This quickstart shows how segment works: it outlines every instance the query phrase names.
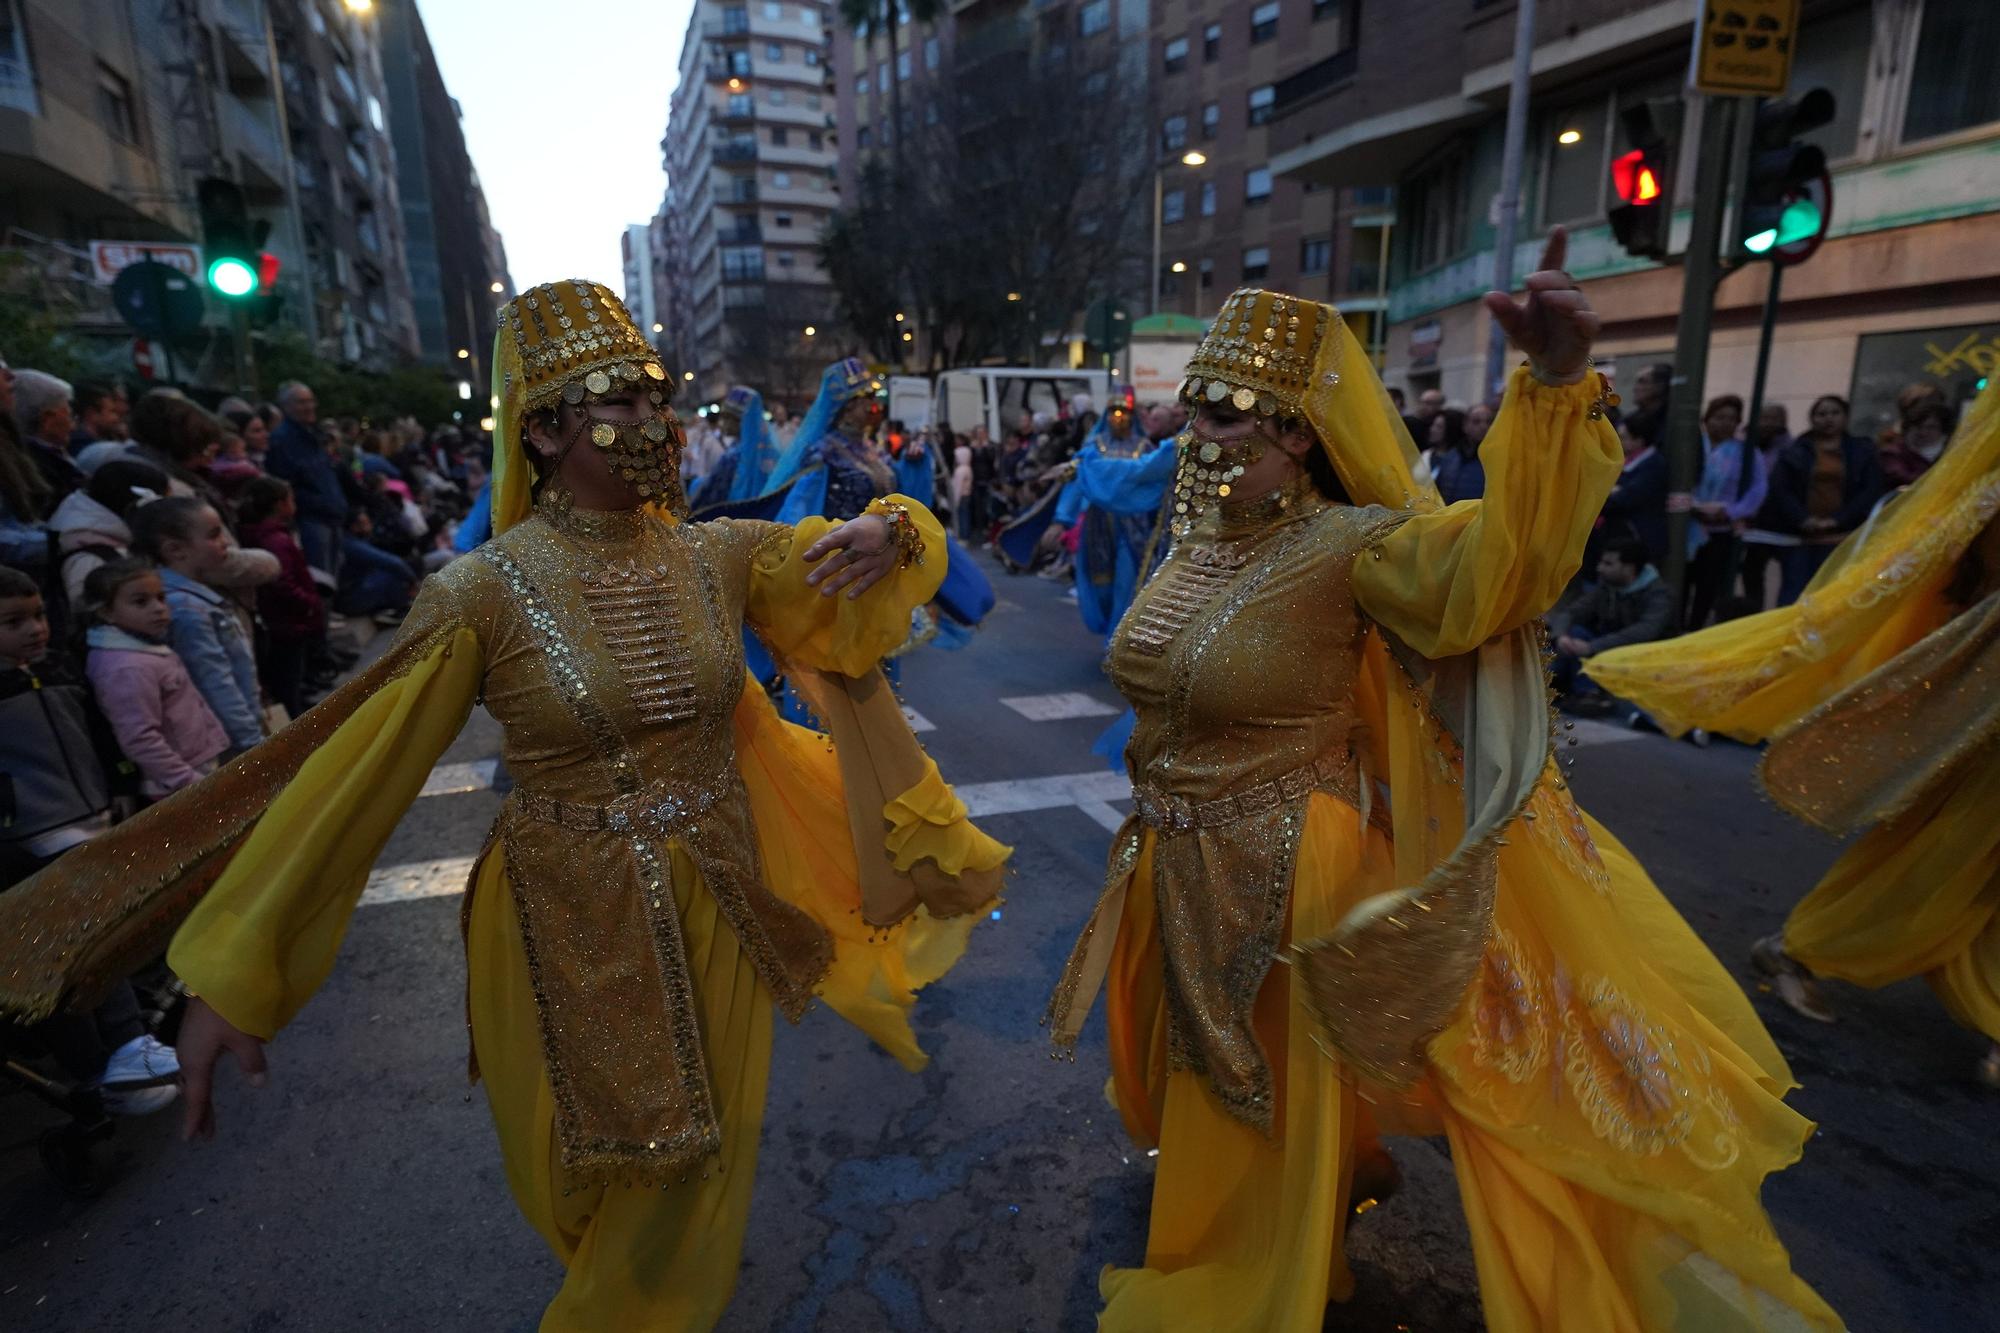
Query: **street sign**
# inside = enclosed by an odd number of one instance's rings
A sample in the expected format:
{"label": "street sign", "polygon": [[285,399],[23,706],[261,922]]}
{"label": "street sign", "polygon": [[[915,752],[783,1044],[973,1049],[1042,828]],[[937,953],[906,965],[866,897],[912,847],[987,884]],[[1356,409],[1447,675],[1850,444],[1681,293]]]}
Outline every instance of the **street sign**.
{"label": "street sign", "polygon": [[140,262],[123,268],[112,288],[112,301],[129,326],[139,333],[167,337],[194,332],[202,323],[204,300],[199,279],[170,265],[157,262]]}
{"label": "street sign", "polygon": [[111,285],[126,268],[149,260],[165,264],[188,276],[198,276],[203,272],[201,247],[195,245],[172,242],[155,242],[93,240],[90,244],[93,278],[101,285]]}
{"label": "street sign", "polygon": [[138,337],[133,340],[132,359],[135,371],[142,379],[150,381],[156,378],[156,368],[151,345],[145,337]]}
{"label": "street sign", "polygon": [[1705,0],[1696,27],[1691,81],[1698,92],[1714,95],[1762,94],[1770,97],[1783,94],[1788,86],[1798,21],[1799,0]]}

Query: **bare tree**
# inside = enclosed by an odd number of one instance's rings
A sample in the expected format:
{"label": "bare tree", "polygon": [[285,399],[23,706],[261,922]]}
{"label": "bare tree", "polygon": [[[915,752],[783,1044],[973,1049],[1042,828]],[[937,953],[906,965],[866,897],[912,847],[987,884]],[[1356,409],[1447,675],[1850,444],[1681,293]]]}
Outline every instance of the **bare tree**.
{"label": "bare tree", "polygon": [[724,325],[728,362],[743,382],[759,388],[769,404],[783,403],[798,409],[813,398],[824,366],[843,354],[830,336],[807,338],[803,329],[824,316],[828,298],[824,288],[802,283],[768,282],[763,289],[763,300],[756,305],[732,307],[725,315]]}
{"label": "bare tree", "polygon": [[884,360],[902,359],[897,310],[912,310],[928,337],[923,359],[932,371],[1001,356],[1027,365],[1039,360],[1043,333],[1060,331],[1095,298],[1136,295],[1146,280],[1143,233],[1153,155],[1149,117],[1114,99],[1118,56],[1107,43],[1075,52],[1024,47],[1002,51],[1004,67],[959,72],[957,98],[939,106],[936,121],[910,137],[909,166],[871,162],[864,170],[857,199],[829,226],[821,250],[846,322],[870,353]]}

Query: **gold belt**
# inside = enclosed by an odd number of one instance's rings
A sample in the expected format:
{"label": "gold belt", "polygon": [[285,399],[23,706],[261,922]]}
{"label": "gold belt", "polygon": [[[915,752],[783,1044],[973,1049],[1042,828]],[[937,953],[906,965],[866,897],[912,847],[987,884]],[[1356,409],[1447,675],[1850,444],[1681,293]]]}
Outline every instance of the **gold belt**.
{"label": "gold belt", "polygon": [[733,788],[732,774],[723,773],[705,782],[660,782],[606,806],[565,801],[516,789],[511,796],[519,810],[529,818],[573,830],[625,833],[639,827],[669,837],[724,799]]}
{"label": "gold belt", "polygon": [[1353,776],[1355,761],[1350,753],[1337,758],[1322,758],[1278,777],[1221,798],[1196,802],[1135,783],[1133,790],[1136,814],[1148,825],[1166,835],[1225,825],[1265,812],[1317,790],[1328,790],[1358,805],[1359,790]]}

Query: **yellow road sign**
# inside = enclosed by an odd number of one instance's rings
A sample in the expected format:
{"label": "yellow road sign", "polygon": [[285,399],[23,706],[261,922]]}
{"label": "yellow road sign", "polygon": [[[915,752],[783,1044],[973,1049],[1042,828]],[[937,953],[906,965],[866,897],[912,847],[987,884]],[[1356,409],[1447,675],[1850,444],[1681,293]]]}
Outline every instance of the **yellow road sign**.
{"label": "yellow road sign", "polygon": [[1788,86],[1798,21],[1799,0],[1704,0],[1701,22],[1697,23],[1693,64],[1693,85],[1703,93],[1727,95],[1747,94],[1782,95]]}

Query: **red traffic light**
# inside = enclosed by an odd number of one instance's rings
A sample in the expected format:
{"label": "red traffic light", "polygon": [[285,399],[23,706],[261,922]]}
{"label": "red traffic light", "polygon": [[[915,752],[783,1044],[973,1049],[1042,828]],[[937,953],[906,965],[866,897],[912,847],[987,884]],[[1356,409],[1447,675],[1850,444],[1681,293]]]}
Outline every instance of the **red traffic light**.
{"label": "red traffic light", "polygon": [[1634,205],[1651,204],[1664,194],[1659,175],[1649,160],[1645,149],[1632,149],[1613,160],[1612,167],[1614,187],[1622,202]]}
{"label": "red traffic light", "polygon": [[257,255],[258,295],[269,295],[273,292],[281,266],[281,260],[274,254],[265,250]]}

